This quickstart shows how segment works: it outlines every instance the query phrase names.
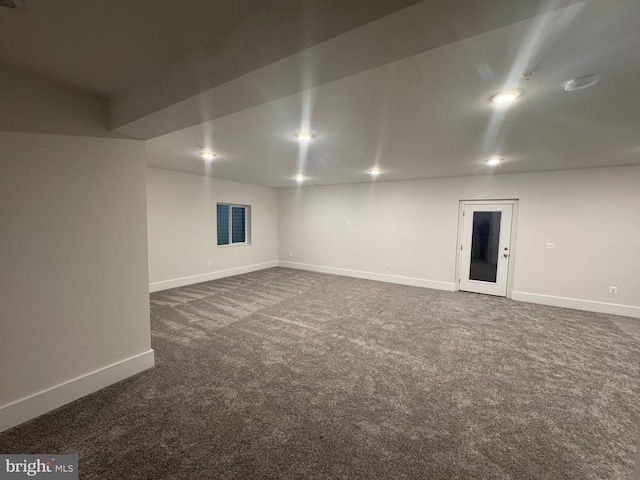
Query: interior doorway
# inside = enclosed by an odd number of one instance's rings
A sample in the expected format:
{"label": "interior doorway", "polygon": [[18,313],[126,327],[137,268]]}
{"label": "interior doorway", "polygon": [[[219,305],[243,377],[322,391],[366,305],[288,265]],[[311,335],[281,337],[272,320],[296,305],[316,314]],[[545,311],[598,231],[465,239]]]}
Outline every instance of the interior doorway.
{"label": "interior doorway", "polygon": [[459,237],[458,254],[458,290],[508,297],[510,293],[509,287],[514,255],[513,247],[514,243],[517,200],[502,200],[498,201],[460,201]]}

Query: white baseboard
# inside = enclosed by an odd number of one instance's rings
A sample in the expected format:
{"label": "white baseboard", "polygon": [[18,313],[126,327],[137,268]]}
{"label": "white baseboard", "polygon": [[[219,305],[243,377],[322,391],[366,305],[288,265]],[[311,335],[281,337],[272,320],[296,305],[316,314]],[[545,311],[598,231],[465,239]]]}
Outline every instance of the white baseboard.
{"label": "white baseboard", "polygon": [[268,262],[212,272],[158,282],[150,283],[149,288],[150,293],[156,292],[173,288],[181,287],[227,277],[275,267],[279,265],[277,261]]}
{"label": "white baseboard", "polygon": [[640,318],[640,307],[608,303],[577,299],[513,291],[512,296],[513,300],[539,304],[568,308],[586,311],[631,317],[636,318]]}
{"label": "white baseboard", "polygon": [[[574,309],[636,318],[640,318],[640,307],[560,297],[513,291],[511,295],[512,300]],[[456,291],[455,282],[444,282],[422,279],[346,269],[284,261],[278,261],[278,266],[282,267],[319,272],[393,283],[449,291]]]}
{"label": "white baseboard", "polygon": [[283,261],[278,261],[278,266],[282,267],[312,271],[322,273],[326,273],[378,281],[440,290],[451,291],[455,291],[455,284],[452,282],[444,282],[408,277],[346,269]]}
{"label": "white baseboard", "polygon": [[8,429],[46,413],[78,399],[150,368],[154,367],[154,351],[150,350],[137,355],[104,367],[16,401],[0,407],[0,432]]}

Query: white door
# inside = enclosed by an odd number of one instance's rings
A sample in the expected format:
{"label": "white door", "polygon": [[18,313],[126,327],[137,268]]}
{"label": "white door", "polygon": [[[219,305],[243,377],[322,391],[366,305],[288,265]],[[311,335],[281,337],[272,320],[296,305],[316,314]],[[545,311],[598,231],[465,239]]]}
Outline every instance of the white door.
{"label": "white door", "polygon": [[511,252],[511,228],[513,212],[513,203],[463,203],[461,237],[459,264],[459,290],[501,296],[506,296]]}

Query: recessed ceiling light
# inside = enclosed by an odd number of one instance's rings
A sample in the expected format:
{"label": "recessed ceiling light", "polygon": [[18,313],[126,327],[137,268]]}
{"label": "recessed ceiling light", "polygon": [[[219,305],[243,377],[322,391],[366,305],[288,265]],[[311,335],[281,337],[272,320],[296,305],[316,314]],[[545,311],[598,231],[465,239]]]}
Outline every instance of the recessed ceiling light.
{"label": "recessed ceiling light", "polygon": [[504,105],[508,104],[512,102],[522,95],[522,90],[517,89],[513,90],[507,90],[499,92],[491,96],[490,99],[491,103],[498,105]]}
{"label": "recessed ceiling light", "polygon": [[207,160],[213,160],[216,156],[217,155],[212,152],[207,150],[201,150],[200,155],[203,158]]}
{"label": "recessed ceiling light", "polygon": [[302,175],[297,175],[293,177],[297,182],[301,182],[307,179]]}
{"label": "recessed ceiling light", "polygon": [[309,132],[298,132],[300,133],[296,133],[295,136],[298,140],[305,141],[310,140],[315,136]]}
{"label": "recessed ceiling light", "polygon": [[566,91],[574,91],[579,90],[593,86],[598,80],[598,76],[594,74],[574,78],[564,83],[563,88]]}
{"label": "recessed ceiling light", "polygon": [[495,156],[497,157],[492,157],[487,160],[486,163],[489,166],[496,166],[500,165],[503,161],[503,158],[499,157]]}
{"label": "recessed ceiling light", "polygon": [[382,172],[382,170],[377,168],[375,168],[370,170],[367,172],[373,176],[377,176],[381,174]]}

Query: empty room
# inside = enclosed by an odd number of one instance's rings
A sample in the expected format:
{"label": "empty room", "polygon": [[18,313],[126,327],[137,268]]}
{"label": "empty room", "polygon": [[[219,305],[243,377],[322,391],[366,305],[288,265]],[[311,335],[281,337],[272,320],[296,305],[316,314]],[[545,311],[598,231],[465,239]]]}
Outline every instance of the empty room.
{"label": "empty room", "polygon": [[168,1],[0,0],[0,478],[138,479],[640,479],[640,134],[640,3],[635,0],[456,0],[452,1],[378,0]]}

